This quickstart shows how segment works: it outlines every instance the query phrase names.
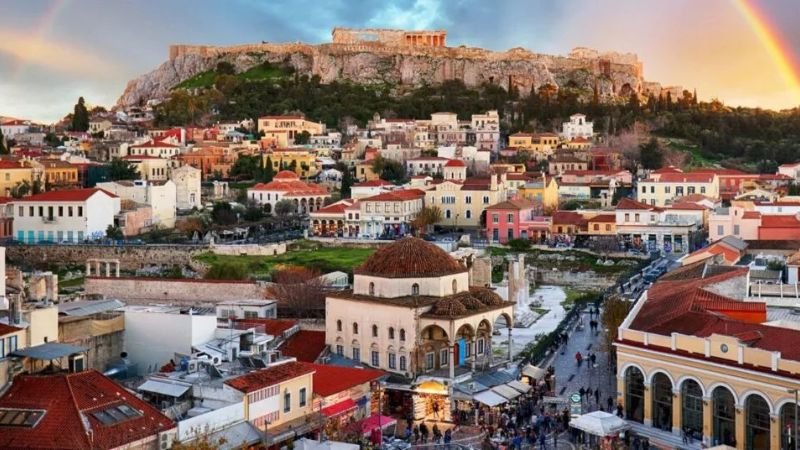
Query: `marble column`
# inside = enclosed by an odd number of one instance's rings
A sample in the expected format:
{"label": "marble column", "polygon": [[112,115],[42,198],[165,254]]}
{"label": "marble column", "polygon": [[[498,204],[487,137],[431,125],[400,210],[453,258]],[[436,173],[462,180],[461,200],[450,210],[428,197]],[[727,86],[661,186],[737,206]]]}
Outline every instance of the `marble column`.
{"label": "marble column", "polygon": [[512,359],[512,329],[509,325],[508,332],[508,360],[511,361]]}
{"label": "marble column", "polygon": [[104,275],[108,278],[110,278],[111,274],[110,269],[111,271],[111,261],[106,261],[104,262],[106,271],[105,269],[106,275]]}
{"label": "marble column", "polygon": [[448,391],[450,414],[450,419],[454,420],[453,414],[456,410],[453,388],[454,390],[456,357],[455,352],[455,342],[453,328],[451,324],[451,332],[449,335],[449,349],[448,353],[449,355],[448,362],[449,374]]}
{"label": "marble column", "polygon": [[[476,341],[475,337],[473,337],[470,344],[472,348],[471,372],[474,373],[476,368],[476,361],[478,357]],[[485,347],[484,345],[484,349],[485,351]]]}
{"label": "marble column", "polygon": [[119,278],[120,276],[120,261],[118,260],[115,261],[116,273],[116,277]]}
{"label": "marble column", "polygon": [[87,259],[86,264],[85,276],[88,277],[91,275],[91,263]]}

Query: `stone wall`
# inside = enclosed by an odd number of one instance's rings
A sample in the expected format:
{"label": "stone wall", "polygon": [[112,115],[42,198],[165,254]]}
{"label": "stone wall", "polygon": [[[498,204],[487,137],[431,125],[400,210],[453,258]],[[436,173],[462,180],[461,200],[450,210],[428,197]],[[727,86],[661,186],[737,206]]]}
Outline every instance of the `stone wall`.
{"label": "stone wall", "polygon": [[271,256],[283,254],[287,252],[286,243],[277,243],[275,244],[268,244],[264,245],[254,244],[225,245],[215,244],[211,245],[211,252],[220,255],[231,255],[236,256],[240,255],[263,256]]}
{"label": "stone wall", "polygon": [[102,372],[106,369],[109,363],[118,359],[123,350],[124,330],[124,318],[119,312],[80,317],[62,317],[59,321],[59,342],[72,344],[88,349],[88,354],[87,368],[93,368]]}
{"label": "stone wall", "polygon": [[192,257],[208,251],[208,247],[203,245],[148,245],[119,247],[115,246],[91,245],[14,245],[6,247],[7,260],[15,265],[25,267],[44,268],[52,264],[75,265],[83,267],[87,259],[118,259],[122,270],[130,271],[153,266],[171,267],[175,265],[184,266],[190,266],[192,262]]}
{"label": "stone wall", "polygon": [[568,286],[584,288],[602,289],[616,284],[616,276],[612,275],[599,274],[593,271],[576,272],[556,270],[537,270],[534,276],[536,283],[540,284]]}
{"label": "stone wall", "polygon": [[249,299],[264,299],[264,288],[258,283],[254,281],[234,281],[190,279],[171,279],[138,277],[106,278],[90,277],[85,280],[85,290],[87,295],[99,295],[109,298],[118,299],[128,304],[140,304],[167,303],[176,305],[197,306],[211,306],[222,301]]}

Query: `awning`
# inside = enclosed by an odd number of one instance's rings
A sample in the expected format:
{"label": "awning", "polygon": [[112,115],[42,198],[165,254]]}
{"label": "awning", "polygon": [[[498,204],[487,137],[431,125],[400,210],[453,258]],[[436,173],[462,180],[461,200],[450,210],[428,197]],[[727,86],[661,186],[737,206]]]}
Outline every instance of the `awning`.
{"label": "awning", "polygon": [[529,385],[516,380],[510,381],[507,385],[516,390],[524,394],[530,391],[532,387]]}
{"label": "awning", "polygon": [[32,359],[41,360],[53,360],[79,353],[87,352],[86,348],[76,346],[69,344],[53,342],[48,342],[37,346],[18,349],[8,354],[12,356],[27,357]]}
{"label": "awning", "polygon": [[474,395],[473,399],[487,406],[492,407],[500,405],[506,403],[508,400],[500,395],[490,390],[487,390]]}
{"label": "awning", "polygon": [[522,370],[522,374],[536,380],[539,380],[544,378],[547,372],[543,369],[539,368],[539,367],[528,364]]}
{"label": "awning", "polygon": [[340,402],[324,408],[322,410],[322,414],[327,417],[333,417],[353,410],[357,408],[357,405],[354,400],[349,398]]}
{"label": "awning", "polygon": [[602,437],[613,435],[630,428],[630,425],[624,420],[612,414],[602,411],[595,411],[590,413],[584,414],[570,421],[569,426],[575,428],[579,429],[589,434]]}
{"label": "awning", "polygon": [[499,385],[492,388],[491,390],[496,393],[509,400],[513,400],[522,394],[519,391],[506,385]]}
{"label": "awning", "polygon": [[172,397],[180,397],[190,389],[190,386],[183,384],[172,383],[164,381],[154,380],[150,379],[138,387],[137,390],[155,393]]}
{"label": "awning", "polygon": [[364,419],[360,423],[360,428],[363,435],[366,436],[370,435],[372,431],[378,428],[384,429],[388,427],[396,424],[396,420],[392,417],[376,414]]}

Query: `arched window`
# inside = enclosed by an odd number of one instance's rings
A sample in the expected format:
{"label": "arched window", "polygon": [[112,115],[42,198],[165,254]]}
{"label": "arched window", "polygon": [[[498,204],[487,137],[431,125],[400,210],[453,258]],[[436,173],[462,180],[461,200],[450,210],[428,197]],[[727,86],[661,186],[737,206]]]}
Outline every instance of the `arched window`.
{"label": "arched window", "polygon": [[342,331],[342,322],[341,320],[337,320],[336,324],[337,328],[337,331],[340,332]]}
{"label": "arched window", "polygon": [[456,294],[458,291],[458,285],[457,280],[453,280],[452,283],[452,290],[453,294]]}
{"label": "arched window", "polygon": [[388,330],[389,339],[395,339],[395,332],[393,327],[390,327]]}
{"label": "arched window", "polygon": [[358,334],[358,325],[357,323],[353,323],[352,327],[353,333],[354,334]]}
{"label": "arched window", "polygon": [[626,419],[642,423],[644,419],[644,377],[641,371],[635,367],[629,367],[625,373],[625,385],[626,389],[625,394],[625,413]]}
{"label": "arched window", "polygon": [[721,386],[714,389],[712,395],[713,407],[712,411],[713,415],[713,439],[720,444],[729,445],[733,445],[735,441],[736,431],[736,423],[735,400],[731,392],[726,388]]}
{"label": "arched window", "polygon": [[673,388],[670,379],[663,373],[658,372],[653,378],[652,385],[653,417],[652,425],[657,428],[671,432],[672,428],[672,412]]}
{"label": "arched window", "polygon": [[681,388],[682,402],[682,427],[689,430],[697,436],[702,436],[703,430],[703,396],[702,389],[696,381],[690,379],[683,382]]}
{"label": "arched window", "polygon": [[378,327],[377,325],[373,325],[372,328],[372,337],[378,337]]}
{"label": "arched window", "polygon": [[780,409],[780,422],[781,430],[787,430],[781,433],[781,448],[786,449],[791,449],[794,436],[795,417],[797,406],[793,403],[787,403]]}
{"label": "arched window", "polygon": [[746,414],[746,448],[758,449],[770,447],[770,406],[764,398],[758,395],[750,395],[746,400],[745,404]]}
{"label": "arched window", "polygon": [[399,358],[399,370],[404,371],[406,370],[406,356],[402,356],[402,354]]}
{"label": "arched window", "polygon": [[419,284],[415,283],[412,286],[412,295],[419,295]]}
{"label": "arched window", "polygon": [[406,339],[406,335],[405,330],[401,328],[399,332],[399,335],[400,341],[405,341]]}
{"label": "arched window", "polygon": [[375,286],[374,282],[370,282],[369,287],[369,295],[374,296],[375,294]]}

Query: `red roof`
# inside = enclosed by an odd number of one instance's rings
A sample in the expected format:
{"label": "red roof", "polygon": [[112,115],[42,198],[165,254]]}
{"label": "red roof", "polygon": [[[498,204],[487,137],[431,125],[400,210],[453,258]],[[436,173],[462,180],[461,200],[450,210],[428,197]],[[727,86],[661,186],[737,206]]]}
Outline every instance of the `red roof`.
{"label": "red roof", "polygon": [[274,175],[273,180],[299,180],[299,177],[295,172],[287,170],[283,170],[278,172],[278,173]]}
{"label": "red roof", "polygon": [[272,336],[281,336],[289,329],[297,325],[296,321],[285,319],[276,319],[254,318],[249,318],[245,319],[236,319],[236,322],[250,326],[263,326],[266,333]]}
{"label": "red roof", "polygon": [[567,224],[580,225],[583,221],[583,217],[578,213],[571,211],[556,211],[552,217],[552,222],[554,225],[563,224]]}
{"label": "red roof", "polygon": [[[0,435],[0,447],[6,449],[107,449],[124,446],[174,428],[173,422],[150,404],[139,399],[109,378],[94,370],[70,374],[44,375],[21,375],[15,378],[10,388],[0,399],[0,408],[44,410],[44,414],[34,427],[3,426]],[[103,416],[123,419],[106,425],[94,415],[109,409],[114,409],[114,416]],[[133,417],[128,417],[115,408],[130,408]]]}
{"label": "red roof", "polygon": [[375,179],[377,180],[372,180],[359,183],[353,185],[353,187],[374,187],[393,186],[393,184],[387,181],[380,179]]}
{"label": "red roof", "polygon": [[405,190],[401,190],[386,192],[362,199],[361,200],[362,202],[367,201],[405,201],[418,199],[425,196],[425,192],[418,189],[409,189]]}
{"label": "red roof", "polygon": [[300,330],[289,338],[286,341],[280,348],[283,355],[296,358],[299,361],[312,363],[316,361],[325,350],[326,346],[325,341],[325,331]]}
{"label": "red roof", "polygon": [[322,408],[322,414],[327,417],[333,417],[358,408],[356,402],[351,398],[346,398],[346,399],[333,405]]}
{"label": "red roof", "polygon": [[74,202],[85,201],[87,200],[96,193],[101,192],[113,198],[117,198],[118,197],[114,194],[99,188],[91,188],[87,189],[79,189],[55,191],[50,191],[16,200],[16,202]]}
{"label": "red roof", "polygon": [[263,116],[259,118],[259,120],[264,119],[281,119],[302,120],[306,118],[302,115],[278,115],[276,116]]}
{"label": "red roof", "polygon": [[563,175],[586,176],[600,176],[615,175],[621,172],[625,172],[625,170],[567,170],[563,172]]}
{"label": "red roof", "polygon": [[590,222],[611,223],[615,223],[616,221],[616,215],[614,214],[600,214],[588,220]]}
{"label": "red roof", "polygon": [[331,396],[349,389],[378,379],[386,374],[380,370],[355,368],[329,365],[325,365],[306,363],[302,363],[307,367],[314,371],[314,383],[313,390],[314,394],[324,397]]}
{"label": "red roof", "polygon": [[761,220],[761,228],[789,228],[800,227],[800,222],[796,215],[762,215]]}
{"label": "red roof", "polygon": [[757,211],[745,211],[742,217],[745,219],[758,219],[761,217],[761,213]]}
{"label": "red roof", "polygon": [[23,329],[1,323],[0,324],[0,336],[4,336],[13,333],[17,332],[22,330]]}
{"label": "red roof", "polygon": [[670,206],[669,209],[680,210],[705,210],[710,208],[705,207],[696,203],[686,202],[679,203],[675,203]]}
{"label": "red roof", "polygon": [[466,165],[462,160],[454,159],[449,160],[444,166],[445,167],[466,167]]}
{"label": "red roof", "polygon": [[179,148],[179,146],[155,140],[151,140],[142,144],[130,146],[130,148]]}
{"label": "red roof", "polygon": [[532,202],[527,200],[521,199],[510,199],[512,200],[507,200],[488,207],[487,210],[521,210],[533,208],[536,205]]}
{"label": "red roof", "polygon": [[309,374],[313,374],[315,370],[313,365],[296,361],[292,361],[253,371],[239,377],[227,380],[225,383],[235,389],[245,393],[249,393]]}
{"label": "red roof", "polygon": [[349,200],[343,200],[311,212],[309,214],[313,216],[319,214],[343,214],[348,207],[352,206],[353,203]]}
{"label": "red roof", "polygon": [[652,171],[651,174],[658,174],[677,173],[681,173],[683,172],[679,169],[672,166],[667,166],[669,167],[665,167],[657,169]]}
{"label": "red roof", "polygon": [[[327,195],[328,193],[326,189],[320,185],[308,183],[299,180],[293,172],[283,171],[278,173],[272,181],[268,183],[260,183],[250,188],[251,190],[281,192],[286,196],[314,196]],[[292,174],[293,178],[289,179],[288,174]]]}
{"label": "red roof", "polygon": [[617,204],[615,210],[655,210],[656,208],[641,202],[626,197],[620,199]]}
{"label": "red roof", "polygon": [[679,183],[683,182],[706,183],[713,181],[714,173],[664,173],[660,175],[658,182],[662,182]]}
{"label": "red roof", "polygon": [[2,160],[0,160],[0,169],[25,169],[26,167],[22,165],[22,164],[16,161]]}

